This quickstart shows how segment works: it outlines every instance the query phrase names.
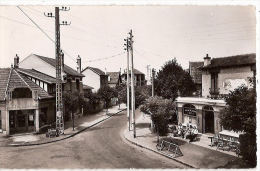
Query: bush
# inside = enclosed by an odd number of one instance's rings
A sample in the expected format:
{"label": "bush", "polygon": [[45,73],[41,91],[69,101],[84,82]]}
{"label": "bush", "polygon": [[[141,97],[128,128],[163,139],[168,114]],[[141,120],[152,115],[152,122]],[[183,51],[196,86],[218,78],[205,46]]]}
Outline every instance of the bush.
{"label": "bush", "polygon": [[247,133],[239,136],[240,146],[240,155],[244,157],[242,158],[253,167],[257,166],[256,165],[256,135],[251,135]]}
{"label": "bush", "polygon": [[140,108],[141,111],[147,114],[151,115],[151,118],[155,126],[156,131],[157,131],[160,136],[164,136],[167,135],[168,131],[169,119],[175,116],[176,114],[176,107],[175,103],[168,99],[164,99],[161,97],[156,96],[154,97],[150,97]]}

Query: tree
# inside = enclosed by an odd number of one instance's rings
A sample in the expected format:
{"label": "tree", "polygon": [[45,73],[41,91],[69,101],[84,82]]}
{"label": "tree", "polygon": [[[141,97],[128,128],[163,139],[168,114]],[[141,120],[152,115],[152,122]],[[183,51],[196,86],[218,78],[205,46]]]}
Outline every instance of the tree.
{"label": "tree", "polygon": [[181,96],[190,96],[196,89],[194,82],[193,82],[191,77],[188,72],[187,72],[177,63],[176,58],[165,63],[161,70],[158,72],[154,81],[155,88],[155,92],[157,96],[161,96],[168,99],[172,99],[174,101],[178,96],[178,92],[179,92]]}
{"label": "tree", "polygon": [[140,110],[145,113],[149,115],[151,115],[152,122],[154,123],[156,130],[159,136],[162,136],[167,135],[168,131],[168,129],[169,119],[174,115],[176,115],[176,107],[175,103],[171,100],[162,98],[163,97],[154,96],[156,97],[151,97],[141,106]]}
{"label": "tree", "polygon": [[74,129],[74,113],[78,111],[85,103],[83,94],[77,93],[79,92],[75,92],[69,93],[71,92],[65,92],[63,96],[64,103],[65,109],[65,118],[69,118],[69,115],[71,115],[73,123],[73,131]]}
{"label": "tree", "polygon": [[101,97],[100,98],[104,100],[106,108],[108,111],[108,107],[111,102],[111,99],[114,97],[116,97],[116,93],[115,89],[108,86],[103,86],[98,90],[97,94]]}
{"label": "tree", "polygon": [[[150,97],[151,93],[151,88],[149,93],[149,86],[136,86],[135,89],[135,108],[137,108],[144,103],[146,99]],[[127,103],[127,89],[126,85],[123,85],[118,92],[118,96],[119,100],[123,102],[123,103]],[[131,108],[131,89],[129,90],[130,92],[130,97],[129,95],[130,100],[129,103]]]}
{"label": "tree", "polygon": [[227,106],[222,111],[220,115],[220,122],[224,129],[232,130],[237,132],[240,131],[244,131],[244,134],[240,135],[239,139],[240,139],[240,147],[241,154],[245,160],[254,166],[256,165],[256,91],[255,86],[249,89],[248,87],[242,86],[227,94],[229,95],[225,99]]}

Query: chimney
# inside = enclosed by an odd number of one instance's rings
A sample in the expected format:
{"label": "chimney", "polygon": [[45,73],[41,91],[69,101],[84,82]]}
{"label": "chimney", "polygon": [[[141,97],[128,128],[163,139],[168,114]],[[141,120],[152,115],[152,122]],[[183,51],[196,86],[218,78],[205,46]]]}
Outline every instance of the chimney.
{"label": "chimney", "polygon": [[16,56],[14,58],[14,68],[18,68],[19,64],[19,57],[16,53]]}
{"label": "chimney", "polygon": [[61,55],[60,53],[61,57],[61,71],[64,71],[64,54],[61,49]]}
{"label": "chimney", "polygon": [[81,58],[78,54],[77,61],[77,72],[80,73],[81,73]]}
{"label": "chimney", "polygon": [[210,65],[211,63],[211,57],[207,56],[209,55],[207,53],[205,58],[204,56],[204,66]]}

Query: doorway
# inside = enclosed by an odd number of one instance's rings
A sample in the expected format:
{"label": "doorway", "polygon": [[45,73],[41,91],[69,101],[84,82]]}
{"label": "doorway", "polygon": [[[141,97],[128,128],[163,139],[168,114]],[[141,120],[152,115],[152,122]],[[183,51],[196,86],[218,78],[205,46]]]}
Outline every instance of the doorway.
{"label": "doorway", "polygon": [[34,110],[15,110],[13,111],[9,111],[9,118],[10,134],[20,133],[31,132],[35,131],[35,126],[34,122],[35,118]]}
{"label": "doorway", "polygon": [[203,108],[204,122],[204,133],[213,133],[213,135],[215,131],[214,130],[215,127],[214,122],[214,111],[212,107],[210,106],[206,106]]}

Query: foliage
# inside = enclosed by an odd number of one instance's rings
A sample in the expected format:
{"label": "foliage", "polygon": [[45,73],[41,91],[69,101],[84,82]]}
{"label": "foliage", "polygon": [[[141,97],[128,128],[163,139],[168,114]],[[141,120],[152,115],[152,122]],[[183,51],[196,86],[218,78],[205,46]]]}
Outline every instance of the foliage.
{"label": "foliage", "polygon": [[[143,104],[148,97],[150,97],[149,86],[138,86],[136,87],[135,88],[135,108],[137,108],[142,104]],[[123,102],[123,103],[127,103],[127,89],[126,84],[125,86],[124,84],[118,92],[118,96],[119,100]],[[130,107],[131,105],[131,88],[129,88],[130,96],[129,95],[130,101]]]}
{"label": "foliage", "polygon": [[241,86],[228,94],[228,95],[225,99],[227,106],[220,114],[220,122],[224,129],[232,130],[237,131],[243,131],[246,133],[240,136],[240,143],[242,148],[240,148],[241,154],[245,160],[249,161],[252,165],[256,165],[256,90],[254,85],[251,89],[244,86]]}
{"label": "foliage", "polygon": [[103,86],[98,90],[97,94],[101,97],[100,98],[105,101],[106,105],[106,107],[107,109],[110,103],[112,98],[118,96],[116,95],[116,91],[115,89],[108,86]]}
{"label": "foliage", "polygon": [[181,96],[188,96],[192,95],[193,92],[196,91],[196,87],[191,77],[188,72],[187,72],[177,63],[176,58],[165,63],[161,70],[158,72],[154,81],[156,95],[161,96],[168,99],[172,99],[174,101],[177,97],[179,92]]}
{"label": "foliage", "polygon": [[65,120],[69,120],[67,119],[69,118],[71,113],[73,113],[77,112],[77,110],[81,109],[82,106],[85,105],[85,102],[83,94],[78,93],[80,92],[75,92],[69,93],[71,92],[65,92],[63,95],[64,104],[65,108]]}
{"label": "foliage", "polygon": [[154,123],[157,131],[160,136],[163,136],[167,134],[168,130],[169,119],[173,116],[176,115],[176,107],[174,102],[172,102],[172,100],[161,98],[163,97],[154,96],[156,97],[151,97],[141,106],[140,110],[145,113],[151,115],[152,120]]}

